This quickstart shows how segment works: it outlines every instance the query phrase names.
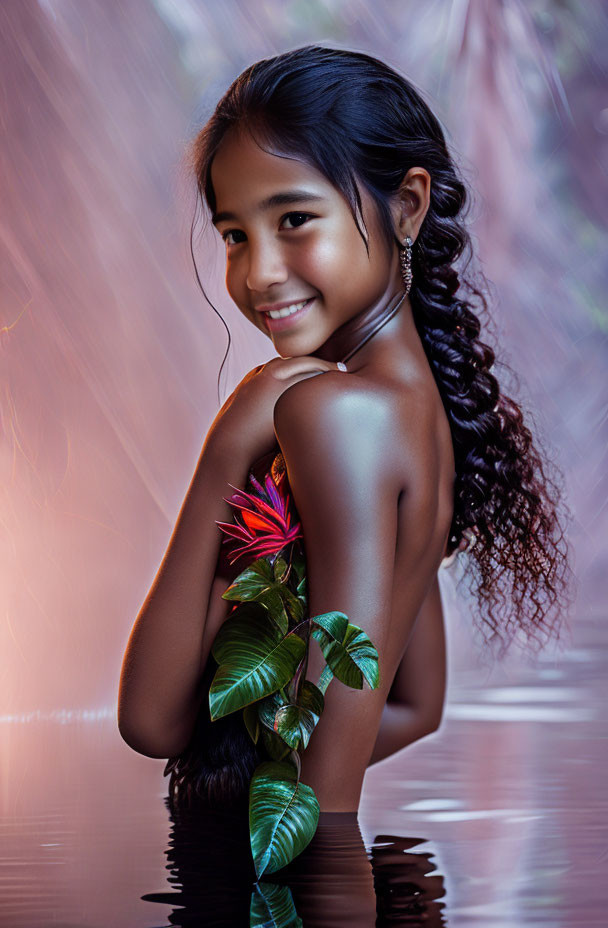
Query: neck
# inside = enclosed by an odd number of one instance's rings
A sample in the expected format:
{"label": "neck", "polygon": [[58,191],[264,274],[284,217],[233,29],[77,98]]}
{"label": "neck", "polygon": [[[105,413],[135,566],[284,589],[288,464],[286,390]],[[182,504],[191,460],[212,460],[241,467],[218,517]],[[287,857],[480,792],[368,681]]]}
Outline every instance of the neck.
{"label": "neck", "polygon": [[353,355],[381,328],[396,314],[403,303],[406,295],[404,291],[398,293],[387,302],[383,300],[368,307],[341,325],[315,352],[316,357],[336,362],[341,361],[346,361]]}

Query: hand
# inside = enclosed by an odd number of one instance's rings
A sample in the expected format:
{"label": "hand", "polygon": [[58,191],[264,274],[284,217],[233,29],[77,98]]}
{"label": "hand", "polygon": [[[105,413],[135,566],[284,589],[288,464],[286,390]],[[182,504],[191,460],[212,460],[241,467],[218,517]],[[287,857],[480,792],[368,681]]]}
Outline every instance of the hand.
{"label": "hand", "polygon": [[277,442],[274,427],[274,407],[280,395],[290,386],[300,380],[328,371],[341,371],[337,363],[310,356],[299,356],[290,358],[276,357],[248,372],[222,406],[212,424],[210,431],[214,439],[245,458],[249,465],[276,447]]}

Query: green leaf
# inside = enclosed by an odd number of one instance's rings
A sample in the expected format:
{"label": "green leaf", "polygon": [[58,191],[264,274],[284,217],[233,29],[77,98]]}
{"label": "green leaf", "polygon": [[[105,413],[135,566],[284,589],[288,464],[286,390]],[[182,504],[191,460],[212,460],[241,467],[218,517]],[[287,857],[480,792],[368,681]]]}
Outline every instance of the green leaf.
{"label": "green leaf", "polygon": [[265,727],[271,731],[275,731],[275,717],[277,712],[280,707],[288,703],[282,691],[271,694],[260,701],[257,705],[257,711],[259,720]]}
{"label": "green leaf", "polygon": [[317,722],[324,709],[324,697],[323,693],[315,684],[308,680],[304,680],[300,698],[300,705],[312,712],[317,718]]}
{"label": "green leaf", "polygon": [[285,582],[280,579],[285,573],[287,569],[287,563],[285,559],[279,556],[277,556],[274,563],[273,574],[274,572],[274,579],[278,582]]}
{"label": "green leaf", "polygon": [[281,593],[290,612],[295,621],[298,622],[303,618],[304,612],[304,605],[299,597],[295,596],[286,585],[282,585]]}
{"label": "green leaf", "polygon": [[293,703],[279,707],[275,717],[275,730],[291,748],[304,750],[308,745],[310,737],[318,722],[324,706],[324,698],[322,692],[310,681],[304,680],[297,705]]}
{"label": "green leaf", "polygon": [[364,677],[372,689],[378,688],[379,682],[378,654],[369,637],[358,627],[350,623],[347,624],[346,632],[342,641],[333,639],[317,621],[318,617],[313,620],[318,626],[313,628],[312,635],[319,643],[327,663],[337,678],[345,684],[354,688],[362,689]]}
{"label": "green leaf", "polygon": [[324,695],[326,691],[329,684],[334,676],[333,672],[329,666],[326,666],[322,672],[317,685],[320,692]]}
{"label": "green leaf", "polygon": [[291,891],[288,885],[271,883],[266,881],[259,881],[254,884],[254,889],[251,896],[249,928],[303,928],[303,921],[297,914]]}
{"label": "green leaf", "polygon": [[258,741],[260,732],[260,726],[259,717],[257,711],[257,704],[253,703],[243,707],[243,719],[249,734],[255,745]]}
{"label": "green leaf", "polygon": [[298,705],[286,699],[284,693],[274,693],[257,703],[259,719],[267,729],[276,733],[284,743],[295,750],[301,745],[303,750],[307,747],[310,736],[318,721],[323,710],[324,700],[323,695],[311,681],[304,680]]}
{"label": "green leaf", "polygon": [[283,761],[287,756],[291,754],[291,748],[281,739],[279,735],[265,727],[261,727],[261,731],[262,741],[266,750],[271,758],[276,761]]}
{"label": "green leaf", "polygon": [[299,706],[291,704],[282,707],[277,711],[276,718],[277,734],[294,750],[299,748],[303,749],[307,747],[310,736],[318,720],[311,712]]}
{"label": "green leaf", "polygon": [[285,866],[305,849],[317,830],[320,808],[313,789],[297,780],[296,771],[290,763],[269,761],[258,765],[253,774],[249,794],[249,814],[250,842],[257,879],[264,873],[273,873]]}
{"label": "green leaf", "polygon": [[250,564],[233,582],[222,595],[223,599],[245,602],[257,601],[264,604],[283,634],[287,633],[289,625],[288,615],[285,610],[286,605],[296,621],[301,619],[303,612],[301,603],[288,587],[287,582],[278,579],[287,569],[286,561],[278,556],[273,567],[267,558],[263,557]]}
{"label": "green leaf", "polygon": [[283,636],[264,608],[257,604],[249,604],[247,608],[241,607],[222,624],[212,645],[212,655],[219,665],[209,688],[209,702],[211,719],[215,720],[262,698],[288,683],[294,675],[297,667],[306,650],[306,642],[295,633]]}
{"label": "green leaf", "polygon": [[[293,617],[298,621],[302,616],[302,605],[299,600],[289,588],[287,584],[278,582],[261,594],[258,599],[266,604],[271,612],[278,608],[283,610],[286,605],[288,607]],[[278,605],[275,605],[274,597],[278,600]]]}
{"label": "green leaf", "polygon": [[254,600],[258,598],[259,593],[275,582],[272,568],[266,557],[260,557],[237,576],[222,595],[223,599],[245,601]]}
{"label": "green leaf", "polygon": [[348,626],[348,618],[343,612],[337,611],[332,611],[327,613],[321,614],[311,617],[312,623],[325,631],[328,637],[342,643]]}
{"label": "green leaf", "polygon": [[289,626],[289,619],[284,606],[284,598],[282,594],[282,584],[275,584],[262,592],[258,597],[257,601],[263,604],[267,609],[270,616],[276,623],[282,634],[287,634]]}
{"label": "green leaf", "polygon": [[[257,602],[250,603],[239,603],[222,624],[217,632],[211,647],[211,652],[218,665],[228,658],[233,648],[238,645],[238,638],[234,637],[243,622],[247,624],[265,620],[268,625],[268,616],[266,608]],[[274,625],[270,623],[274,638],[279,637]]]}
{"label": "green leaf", "polygon": [[306,564],[304,555],[299,545],[294,545],[292,557],[292,568],[294,569],[297,578],[299,582],[305,579],[306,569]]}

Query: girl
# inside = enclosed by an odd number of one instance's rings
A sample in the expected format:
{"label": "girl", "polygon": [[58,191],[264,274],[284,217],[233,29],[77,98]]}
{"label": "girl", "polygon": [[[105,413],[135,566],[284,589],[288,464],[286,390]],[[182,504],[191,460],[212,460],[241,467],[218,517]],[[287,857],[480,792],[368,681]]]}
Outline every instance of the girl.
{"label": "girl", "polygon": [[[323,716],[302,758],[301,780],[313,787],[322,812],[356,812],[366,767],[439,727],[445,688],[445,647],[438,570],[443,560],[463,551],[476,596],[475,626],[502,655],[516,633],[535,647],[558,636],[570,573],[556,494],[516,403],[502,393],[492,371],[495,353],[482,341],[473,299],[486,300],[454,264],[471,242],[463,224],[467,193],[448,151],[440,125],[413,85],[387,65],[365,54],[310,45],[255,63],[236,79],[192,144],[193,165],[201,200],[225,244],[227,291],[251,324],[270,338],[279,356],[247,373],[211,424],[164,559],[131,633],[120,680],[119,729],[126,742],[142,754],[169,759],[171,797],[233,803],[244,798],[251,773],[264,754],[248,737],[239,713],[209,723],[208,690],[215,668],[209,651],[230,605],[220,596],[243,565],[230,568],[221,554],[217,522],[233,515],[224,498],[229,485],[243,488],[250,473],[264,474],[279,451],[305,540],[310,616],[338,609],[368,634],[378,651],[381,682],[377,689],[329,686]],[[313,641],[307,677],[316,681],[325,661]]]}

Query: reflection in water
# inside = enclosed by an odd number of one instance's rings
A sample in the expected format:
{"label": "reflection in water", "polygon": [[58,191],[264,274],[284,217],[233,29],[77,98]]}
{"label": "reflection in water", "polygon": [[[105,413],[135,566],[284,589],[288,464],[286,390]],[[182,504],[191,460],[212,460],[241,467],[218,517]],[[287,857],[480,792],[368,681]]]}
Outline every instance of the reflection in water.
{"label": "reflection in water", "polygon": [[419,922],[431,927],[447,925],[444,913],[444,903],[439,901],[445,894],[443,877],[435,872],[430,853],[410,853],[412,848],[424,842],[424,839],[407,838],[389,835],[379,835],[371,846],[371,856],[377,900],[377,924],[406,924],[416,926]]}
{"label": "reflection in water", "polygon": [[250,847],[246,801],[230,808],[210,808],[202,804],[192,809],[174,808],[166,797],[172,826],[168,855],[169,882],[176,886],[176,891],[144,894],[142,900],[178,906],[167,919],[171,925],[284,928],[330,928],[347,924],[353,928],[367,928],[389,924],[440,926],[447,924],[443,914],[444,902],[437,901],[445,894],[442,876],[432,873],[435,869],[429,853],[411,852],[424,839],[379,835],[367,850],[358,824],[357,813],[321,813],[316,834],[306,849],[286,867],[256,882]]}

